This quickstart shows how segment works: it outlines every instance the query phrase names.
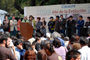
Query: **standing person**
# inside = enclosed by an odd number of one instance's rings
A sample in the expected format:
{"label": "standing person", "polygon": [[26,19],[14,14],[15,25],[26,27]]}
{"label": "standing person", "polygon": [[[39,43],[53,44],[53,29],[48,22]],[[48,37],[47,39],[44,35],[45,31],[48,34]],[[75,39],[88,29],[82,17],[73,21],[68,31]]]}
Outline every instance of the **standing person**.
{"label": "standing person", "polygon": [[55,26],[55,22],[53,18],[54,17],[50,17],[50,21],[48,23],[48,28],[50,33],[53,33],[54,31]]}
{"label": "standing person", "polygon": [[44,21],[41,23],[41,29],[44,33],[46,37],[46,23],[45,18],[41,19]]}
{"label": "standing person", "polygon": [[80,44],[82,48],[80,49],[79,50],[80,54],[81,52],[81,60],[90,60],[90,48],[88,46],[89,42],[90,41],[85,38],[86,37],[81,37],[80,40]]}
{"label": "standing person", "polygon": [[55,31],[59,33],[60,33],[59,22],[59,16],[56,16],[55,27]]}
{"label": "standing person", "polygon": [[79,37],[80,35],[80,28],[83,28],[84,24],[83,16],[79,16],[79,21],[77,23],[78,35]]}
{"label": "standing person", "polygon": [[8,32],[10,27],[10,21],[8,20],[8,16],[5,16],[5,20],[3,22],[3,28],[4,32]]}
{"label": "standing person", "polygon": [[90,25],[90,17],[87,17],[87,20],[85,24],[85,25],[87,29]]}
{"label": "standing person", "polygon": [[63,33],[64,37],[65,35],[65,29],[66,21],[63,17],[63,15],[61,15],[60,18],[59,23],[60,29],[60,33]]}
{"label": "standing person", "polygon": [[10,20],[10,27],[11,35],[12,35],[16,36],[17,30],[17,20],[15,20],[15,16],[12,16],[12,20]]}
{"label": "standing person", "polygon": [[18,24],[17,27],[17,31],[20,32],[20,23],[22,22],[20,18],[19,17],[17,24]]}
{"label": "standing person", "polygon": [[56,53],[53,47],[53,44],[49,42],[48,41],[45,45],[45,48],[44,49],[48,57],[48,59],[46,60],[62,60],[62,59],[59,54]]}
{"label": "standing person", "polygon": [[33,34],[35,37],[36,26],[36,22],[33,16],[31,14],[29,17],[30,25],[33,26]]}
{"label": "standing person", "polygon": [[68,21],[67,22],[67,29],[68,37],[71,38],[71,37],[75,32],[76,34],[76,29],[75,24],[76,26],[76,22],[77,21],[73,20],[73,16],[70,16]]}
{"label": "standing person", "polygon": [[40,23],[41,18],[39,17],[37,17],[37,21],[36,28],[36,32],[40,32],[41,22]]}
{"label": "standing person", "polygon": [[23,22],[25,22],[29,23],[29,19],[28,21],[27,17],[26,15],[22,21]]}

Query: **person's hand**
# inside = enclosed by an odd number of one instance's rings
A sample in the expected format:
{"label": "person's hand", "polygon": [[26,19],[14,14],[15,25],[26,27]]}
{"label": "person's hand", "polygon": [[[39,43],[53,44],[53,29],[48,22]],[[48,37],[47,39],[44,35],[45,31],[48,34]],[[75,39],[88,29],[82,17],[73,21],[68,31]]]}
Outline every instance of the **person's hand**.
{"label": "person's hand", "polygon": [[15,51],[15,47],[14,46],[10,47],[14,50],[12,51]]}
{"label": "person's hand", "polygon": [[79,25],[78,23],[77,25]]}
{"label": "person's hand", "polygon": [[12,23],[9,25],[14,25]]}
{"label": "person's hand", "polygon": [[58,21],[61,22],[61,20]]}

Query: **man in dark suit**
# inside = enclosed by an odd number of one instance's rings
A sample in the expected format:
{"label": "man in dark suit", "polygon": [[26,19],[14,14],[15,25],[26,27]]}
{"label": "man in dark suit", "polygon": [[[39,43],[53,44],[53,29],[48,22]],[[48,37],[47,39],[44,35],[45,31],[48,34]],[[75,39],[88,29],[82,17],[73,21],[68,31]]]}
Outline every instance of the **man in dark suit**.
{"label": "man in dark suit", "polygon": [[60,29],[60,33],[63,33],[64,37],[65,35],[65,29],[66,19],[63,18],[63,15],[60,16],[59,25]]}
{"label": "man in dark suit", "polygon": [[55,31],[59,33],[60,33],[59,22],[59,16],[56,16],[55,27]]}
{"label": "man in dark suit", "polygon": [[90,17],[87,17],[87,20],[85,24],[85,25],[87,29],[90,25]]}
{"label": "man in dark suit", "polygon": [[71,38],[71,37],[75,32],[76,34],[76,29],[75,24],[76,26],[76,22],[77,21],[73,20],[73,16],[70,16],[68,21],[67,22],[67,32],[68,30],[67,34],[68,32],[68,37]]}
{"label": "man in dark suit", "polygon": [[83,16],[79,16],[79,21],[77,23],[78,35],[79,37],[80,35],[80,29],[83,28],[84,24]]}

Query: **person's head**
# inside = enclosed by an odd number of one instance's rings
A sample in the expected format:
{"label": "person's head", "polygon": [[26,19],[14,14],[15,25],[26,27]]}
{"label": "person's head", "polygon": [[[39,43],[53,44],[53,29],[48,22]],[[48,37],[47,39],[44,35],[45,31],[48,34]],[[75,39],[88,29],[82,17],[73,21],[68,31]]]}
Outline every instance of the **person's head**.
{"label": "person's head", "polygon": [[63,15],[60,15],[61,20],[63,17]]}
{"label": "person's head", "polygon": [[5,35],[2,35],[0,39],[0,44],[2,44],[6,47],[9,47],[10,43],[10,39]]}
{"label": "person's head", "polygon": [[77,50],[72,50],[68,52],[67,52],[66,56],[66,60],[81,60],[80,54],[82,54]]}
{"label": "person's head", "polygon": [[60,33],[62,39],[64,39],[64,37],[63,33]]}
{"label": "person's head", "polygon": [[37,17],[37,21],[40,21],[42,19],[39,17]]}
{"label": "person's head", "polygon": [[43,16],[42,20],[45,21],[45,18]]}
{"label": "person's head", "polygon": [[87,17],[87,21],[90,21],[90,17]]}
{"label": "person's head", "polygon": [[56,20],[59,20],[59,16],[56,16]]}
{"label": "person's head", "polygon": [[23,47],[23,43],[22,40],[18,39],[18,41],[17,39],[14,45],[18,48],[21,49]]}
{"label": "person's head", "polygon": [[59,48],[61,45],[61,43],[59,39],[58,38],[54,38],[53,43],[53,44],[55,48]]}
{"label": "person's head", "polygon": [[83,18],[83,16],[81,14],[79,17],[79,20],[82,20]]}
{"label": "person's head", "polygon": [[8,21],[8,16],[7,15],[4,17],[6,21],[7,19]]}
{"label": "person's head", "polygon": [[69,16],[69,19],[72,20],[73,20],[73,16]]}
{"label": "person's head", "polygon": [[38,36],[35,41],[38,43],[41,43],[41,40]]}
{"label": "person's head", "polygon": [[17,34],[17,38],[20,39],[21,35],[21,33],[19,31]]}
{"label": "person's head", "polygon": [[36,43],[36,42],[34,41],[31,46],[34,51]]}
{"label": "person's head", "polygon": [[21,22],[21,18],[19,18],[18,21]]}
{"label": "person's head", "polygon": [[38,32],[36,32],[35,37],[39,37],[40,39],[41,35],[39,32]]}
{"label": "person's head", "polygon": [[89,40],[84,37],[81,37],[79,42],[81,45],[81,47],[85,46],[89,44]]}
{"label": "person's head", "polygon": [[51,15],[50,20],[53,21],[53,17]]}
{"label": "person's head", "polygon": [[64,37],[65,42],[66,41],[69,41],[69,37],[65,36],[67,37]]}
{"label": "person's head", "polygon": [[33,20],[33,16],[31,14],[29,17],[30,20]]}
{"label": "person's head", "polygon": [[43,31],[40,31],[41,37],[44,37],[45,35]]}
{"label": "person's head", "polygon": [[13,14],[12,19],[15,19],[15,16]]}
{"label": "person's head", "polygon": [[36,60],[36,53],[32,50],[28,50],[25,52],[24,59],[27,60]]}
{"label": "person's head", "polygon": [[60,37],[61,39],[61,35],[57,32],[53,32],[52,35],[53,38]]}
{"label": "person's head", "polygon": [[31,43],[28,41],[26,41],[23,43],[23,47],[26,51],[27,50],[31,49]]}
{"label": "person's head", "polygon": [[70,40],[71,45],[72,44],[76,42],[78,42],[78,38],[74,35],[73,34]]}
{"label": "person's head", "polygon": [[77,50],[81,49],[81,47],[80,43],[75,43],[72,45],[72,49],[76,49]]}
{"label": "person's head", "polygon": [[24,20],[27,20],[27,16],[26,17],[25,15]]}
{"label": "person's head", "polygon": [[10,33],[9,32],[5,32],[5,35],[9,37],[10,37]]}
{"label": "person's head", "polygon": [[49,56],[53,55],[51,54],[55,52],[53,46],[53,44],[52,43],[48,41],[49,42],[45,43],[45,48],[44,49],[47,55]]}

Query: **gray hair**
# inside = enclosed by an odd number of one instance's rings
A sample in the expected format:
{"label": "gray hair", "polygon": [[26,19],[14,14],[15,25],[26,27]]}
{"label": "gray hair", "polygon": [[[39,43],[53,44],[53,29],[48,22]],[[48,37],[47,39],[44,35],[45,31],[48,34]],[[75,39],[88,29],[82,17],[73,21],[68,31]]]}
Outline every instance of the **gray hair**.
{"label": "gray hair", "polygon": [[53,32],[52,35],[53,38],[60,37],[61,39],[61,35],[57,32]]}

